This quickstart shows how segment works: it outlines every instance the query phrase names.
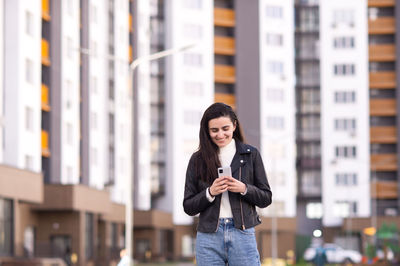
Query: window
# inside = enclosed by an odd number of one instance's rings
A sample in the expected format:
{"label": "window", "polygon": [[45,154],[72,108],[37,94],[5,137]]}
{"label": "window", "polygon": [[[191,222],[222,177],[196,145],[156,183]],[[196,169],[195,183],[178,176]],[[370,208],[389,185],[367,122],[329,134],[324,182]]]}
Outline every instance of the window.
{"label": "window", "polygon": [[266,68],[268,73],[275,74],[283,74],[284,68],[283,62],[277,61],[267,61],[267,66]]}
{"label": "window", "polygon": [[354,103],[356,100],[356,93],[353,91],[338,91],[336,92],[335,93],[335,103]]}
{"label": "window", "polygon": [[73,171],[72,167],[68,166],[66,168],[66,177],[67,183],[72,184],[73,182]]}
{"label": "window", "polygon": [[90,84],[91,91],[93,94],[97,94],[97,78],[95,77],[91,77]]}
{"label": "window", "polygon": [[33,64],[32,60],[28,59],[26,59],[25,62],[25,80],[29,83],[33,83],[34,81],[34,75]]}
{"label": "window", "polygon": [[29,170],[33,170],[33,157],[29,155],[25,155],[25,169]]}
{"label": "window", "polygon": [[184,63],[185,65],[190,66],[198,67],[202,66],[202,55],[200,54],[190,53],[186,53],[183,55]]}
{"label": "window", "polygon": [[334,122],[334,126],[335,130],[340,131],[355,131],[356,129],[356,120],[354,119],[335,119]]}
{"label": "window", "polygon": [[188,110],[184,111],[184,122],[185,124],[189,124],[194,125],[199,123],[201,119],[201,115],[202,115],[200,111],[194,110]]}
{"label": "window", "polygon": [[335,64],[334,67],[334,74],[337,76],[345,76],[354,75],[355,73],[355,65],[353,64]]}
{"label": "window", "polygon": [[66,40],[67,46],[66,44],[67,48],[67,56],[70,60],[71,59],[73,58],[74,49],[73,45],[73,41],[71,37],[67,37]]}
{"label": "window", "polygon": [[334,10],[333,13],[333,22],[332,26],[335,27],[339,25],[340,24],[345,24],[352,27],[354,26],[354,10],[348,9],[340,9],[338,10]]}
{"label": "window", "polygon": [[185,8],[196,9],[201,9],[202,7],[202,1],[204,0],[183,0],[183,5]]}
{"label": "window", "polygon": [[353,186],[357,185],[358,180],[357,175],[356,173],[336,173],[335,176],[335,184],[339,186]]}
{"label": "window", "polygon": [[97,7],[93,5],[91,5],[90,12],[90,20],[92,23],[96,23],[97,21]]}
{"label": "window", "polygon": [[283,102],[284,100],[284,91],[283,89],[273,88],[267,88],[266,91],[266,96],[268,101],[273,102]]}
{"label": "window", "polygon": [[354,48],[355,46],[355,44],[354,37],[335,37],[333,41],[333,44],[334,48],[339,49]]}
{"label": "window", "polygon": [[321,194],[321,175],[320,171],[314,170],[305,170],[301,175],[301,184],[300,188],[301,190],[301,194],[306,196],[319,195]]}
{"label": "window", "polygon": [[334,216],[338,217],[345,218],[357,213],[357,202],[345,201],[337,201],[336,203],[335,201],[333,208],[333,212]]}
{"label": "window", "polygon": [[98,53],[97,49],[98,45],[97,47],[97,42],[93,41],[91,41],[90,45],[90,49],[91,55],[96,57],[97,55],[97,51]]}
{"label": "window", "polygon": [[14,232],[13,223],[14,225],[13,216],[14,211],[13,208],[13,201],[11,200],[0,198],[0,252],[0,256],[13,256],[13,251],[14,241],[13,230]]}
{"label": "window", "polygon": [[266,6],[266,17],[268,18],[279,19],[283,18],[283,8],[279,6]]}
{"label": "window", "polygon": [[32,13],[28,11],[26,11],[25,16],[25,31],[27,35],[33,36],[34,34],[34,22]]}
{"label": "window", "polygon": [[74,8],[73,4],[73,0],[67,0],[67,5],[68,15],[73,16],[74,11],[73,7]]}
{"label": "window", "polygon": [[308,203],[306,206],[306,215],[308,219],[321,219],[323,214],[323,212],[322,203],[316,202],[312,203]]}
{"label": "window", "polygon": [[266,44],[270,46],[282,46],[283,44],[283,36],[284,35],[280,34],[267,33],[266,36]]}
{"label": "window", "polygon": [[335,149],[335,154],[336,158],[356,158],[357,154],[357,151],[355,146],[336,146]]}
{"label": "window", "polygon": [[86,259],[88,259],[92,258],[93,254],[94,238],[94,229],[93,214],[91,213],[85,213],[85,255]]}
{"label": "window", "polygon": [[33,113],[33,109],[29,107],[25,107],[25,129],[32,132],[34,129],[34,124]]}
{"label": "window", "polygon": [[73,91],[72,85],[72,81],[68,80],[65,82],[66,96],[66,108],[69,109],[71,107],[72,103],[72,89]]}
{"label": "window", "polygon": [[284,129],[285,123],[284,123],[285,121],[283,117],[267,117],[267,127],[270,129]]}
{"label": "window", "polygon": [[97,149],[95,148],[91,148],[90,153],[90,160],[92,166],[97,165]]}
{"label": "window", "polygon": [[91,112],[90,119],[90,123],[91,129],[97,129],[97,114],[95,112]]}
{"label": "window", "polygon": [[72,145],[73,143],[73,126],[69,123],[67,123],[66,126],[66,132],[67,132],[66,136],[66,140],[68,145]]}
{"label": "window", "polygon": [[204,87],[203,89],[203,83],[200,82],[186,81],[184,83],[184,92],[186,96],[199,97],[203,96]]}
{"label": "window", "polygon": [[184,37],[189,38],[197,40],[201,39],[203,35],[203,29],[201,25],[195,24],[184,24],[183,27],[183,36],[186,36]]}

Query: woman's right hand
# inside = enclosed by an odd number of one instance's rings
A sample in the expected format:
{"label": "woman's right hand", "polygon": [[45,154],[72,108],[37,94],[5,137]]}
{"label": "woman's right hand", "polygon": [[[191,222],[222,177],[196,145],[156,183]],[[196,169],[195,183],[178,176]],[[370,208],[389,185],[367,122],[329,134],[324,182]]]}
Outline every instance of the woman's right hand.
{"label": "woman's right hand", "polygon": [[220,177],[216,179],[215,179],[213,183],[210,187],[210,191],[211,196],[215,196],[224,192],[227,191],[228,187],[228,184],[226,184],[227,178],[228,177]]}

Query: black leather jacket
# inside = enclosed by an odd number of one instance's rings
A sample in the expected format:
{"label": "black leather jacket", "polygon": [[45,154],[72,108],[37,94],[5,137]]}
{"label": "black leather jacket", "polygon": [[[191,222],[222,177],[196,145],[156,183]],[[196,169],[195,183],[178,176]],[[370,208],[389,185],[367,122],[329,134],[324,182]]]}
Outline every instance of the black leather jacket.
{"label": "black leather jacket", "polygon": [[[236,140],[236,152],[231,164],[232,176],[247,185],[247,192],[244,196],[239,193],[229,192],[229,199],[232,211],[235,227],[239,229],[243,229],[254,227],[262,222],[256,211],[255,206],[262,208],[266,207],[271,204],[272,199],[272,195],[260,154],[256,148]],[[217,195],[213,202],[209,201],[206,196],[206,190],[210,185],[200,180],[200,175],[194,171],[194,160],[197,155],[195,152],[190,159],[187,170],[183,204],[184,210],[187,214],[193,216],[200,213],[199,222],[197,230],[201,232],[209,233],[217,231],[218,227],[221,197],[222,194]]]}

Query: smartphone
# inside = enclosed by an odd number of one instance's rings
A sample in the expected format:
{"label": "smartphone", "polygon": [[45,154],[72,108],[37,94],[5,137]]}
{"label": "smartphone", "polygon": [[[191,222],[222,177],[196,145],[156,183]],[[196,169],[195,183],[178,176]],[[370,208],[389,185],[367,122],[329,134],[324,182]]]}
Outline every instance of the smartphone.
{"label": "smartphone", "polygon": [[225,167],[219,167],[218,170],[218,177],[227,176],[232,176],[231,169],[231,167],[229,166]]}

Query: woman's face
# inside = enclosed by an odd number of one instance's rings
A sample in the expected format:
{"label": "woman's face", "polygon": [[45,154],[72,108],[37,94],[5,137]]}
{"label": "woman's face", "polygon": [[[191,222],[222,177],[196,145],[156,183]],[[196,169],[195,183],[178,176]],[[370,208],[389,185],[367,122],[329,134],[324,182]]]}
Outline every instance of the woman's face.
{"label": "woman's face", "polygon": [[209,130],[209,134],[213,142],[220,148],[224,147],[230,143],[232,139],[233,135],[234,130],[235,131],[236,127],[228,116],[224,116],[220,117],[209,120],[208,124]]}

